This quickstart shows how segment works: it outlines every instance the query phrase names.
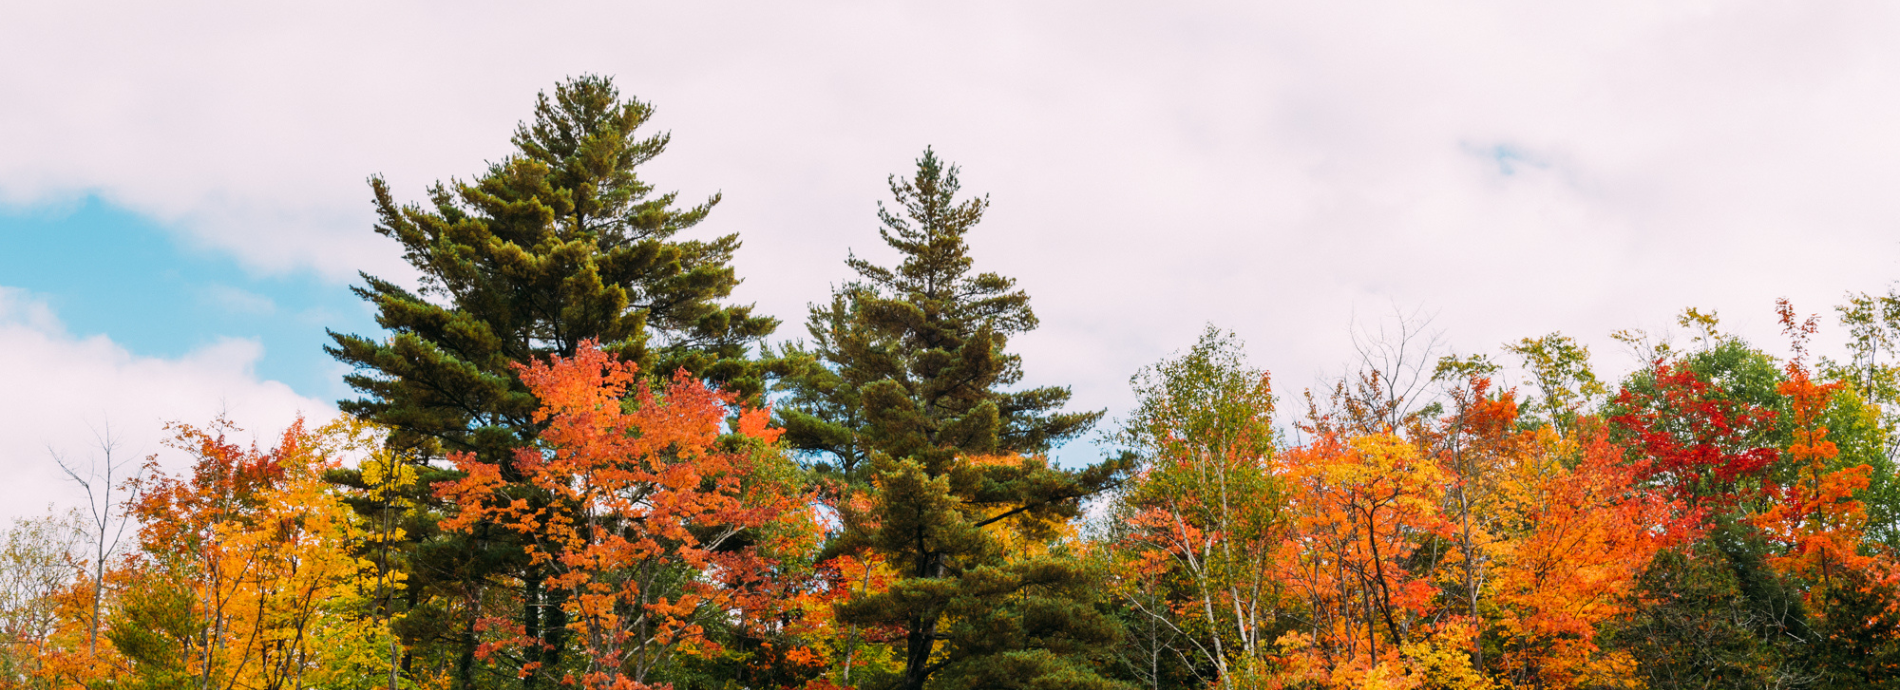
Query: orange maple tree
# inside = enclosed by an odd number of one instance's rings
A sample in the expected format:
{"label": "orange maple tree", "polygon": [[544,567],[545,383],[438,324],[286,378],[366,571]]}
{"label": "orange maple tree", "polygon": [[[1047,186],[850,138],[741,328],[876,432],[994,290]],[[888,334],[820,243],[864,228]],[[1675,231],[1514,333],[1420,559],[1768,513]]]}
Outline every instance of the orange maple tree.
{"label": "orange maple tree", "polygon": [[1836,469],[1830,467],[1840,454],[1835,443],[1827,439],[1828,430],[1820,421],[1835,393],[1845,386],[1840,381],[1816,382],[1805,363],[1806,341],[1816,330],[1815,317],[1798,323],[1790,303],[1784,299],[1777,302],[1781,323],[1792,342],[1794,354],[1785,365],[1786,378],[1776,390],[1788,400],[1791,410],[1791,442],[1785,454],[1797,473],[1794,480],[1771,490],[1769,506],[1751,520],[1785,549],[1768,560],[1780,571],[1808,580],[1812,584],[1805,593],[1811,603],[1825,595],[1837,571],[1865,569],[1873,560],[1857,551],[1866,519],[1864,505],[1853,496],[1869,486],[1872,468],[1866,464]]}
{"label": "orange maple tree", "polygon": [[1433,459],[1423,456],[1413,443],[1387,433],[1343,438],[1329,436],[1286,453],[1295,522],[1289,550],[1299,556],[1282,561],[1283,577],[1306,608],[1306,628],[1279,641],[1289,653],[1288,667],[1311,680],[1341,685],[1360,685],[1400,673],[1406,646],[1433,632],[1427,614],[1440,605],[1430,574],[1408,566],[1414,551],[1430,536],[1448,534],[1450,527],[1439,507],[1446,475]]}
{"label": "orange maple tree", "polygon": [[[546,586],[566,595],[562,605],[585,656],[584,670],[563,680],[586,688],[645,688],[650,672],[677,654],[713,654],[721,647],[702,633],[711,619],[757,621],[780,606],[769,586],[775,546],[807,536],[812,519],[800,509],[808,503],[769,478],[778,430],[767,428],[767,410],[738,409],[728,435],[725,422],[734,411],[733,398],[681,372],[660,392],[639,383],[632,364],[618,360],[588,341],[572,358],[556,357],[521,368],[522,379],[542,403],[535,420],[548,424],[537,446],[519,449],[513,468],[546,499],[532,501],[510,494],[500,466],[461,453],[450,458],[467,476],[438,488],[438,495],[460,506],[459,514],[443,523],[445,529],[471,531],[486,521],[523,534],[529,559],[551,572]],[[540,643],[516,630],[481,649],[482,656]],[[493,621],[490,629],[510,630],[506,621]]]}
{"label": "orange maple tree", "polygon": [[1625,462],[1623,449],[1611,443],[1602,424],[1586,418],[1570,440],[1560,439],[1547,426],[1531,433],[1539,441],[1509,463],[1494,509],[1500,533],[1486,545],[1493,575],[1485,594],[1493,610],[1492,629],[1501,642],[1497,670],[1520,684],[1538,687],[1614,687],[1628,684],[1635,663],[1622,654],[1602,654],[1596,643],[1600,624],[1627,611],[1639,576],[1661,550],[1679,544],[1695,534],[1695,518],[1679,502],[1642,488],[1641,468]]}

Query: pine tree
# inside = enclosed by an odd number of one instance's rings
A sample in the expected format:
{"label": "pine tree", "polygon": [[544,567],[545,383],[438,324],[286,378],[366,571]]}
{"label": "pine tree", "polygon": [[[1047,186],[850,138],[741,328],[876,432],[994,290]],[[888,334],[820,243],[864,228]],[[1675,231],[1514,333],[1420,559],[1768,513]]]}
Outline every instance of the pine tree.
{"label": "pine tree", "polygon": [[988,205],[987,197],[957,202],[958,174],[926,150],[913,180],[889,179],[900,213],[880,205],[881,238],[905,257],[895,270],[852,256],[846,262],[860,277],[836,291],[830,304],[813,308],[807,327],[815,343],[810,349],[790,349],[787,357],[819,361],[783,382],[789,394],[781,411],[787,444],[830,459],[821,464],[849,475],[874,451],[940,464],[960,453],[1042,453],[1089,430],[1102,412],[1060,413],[1071,396],[1067,387],[1044,387],[1015,392],[999,390],[1022,380],[1021,359],[1004,351],[1009,336],[1034,329],[1039,324],[1023,291],[1014,289],[1015,280],[992,273],[973,274],[964,236],[979,222]]}
{"label": "pine tree", "polygon": [[1024,543],[1047,543],[1079,510],[1080,500],[1113,484],[1132,463],[1120,458],[1077,471],[1054,468],[1038,454],[1089,429],[1101,412],[1061,413],[1071,393],[1060,386],[1005,392],[1022,378],[1021,359],[1004,351],[1008,338],[1038,325],[1025,295],[1008,277],[973,272],[964,237],[981,219],[987,199],[957,200],[957,171],[926,150],[912,179],[889,181],[899,209],[880,208],[881,238],[905,257],[894,270],[852,256],[847,263],[860,277],[836,292],[828,305],[814,307],[808,326],[816,344],[787,352],[811,364],[782,383],[788,392],[780,411],[790,444],[820,458],[818,468],[839,474],[848,484],[872,486],[868,507],[844,510],[844,532],[827,550],[831,553],[870,551],[882,555],[900,576],[888,590],[842,604],[838,620],[851,625],[897,627],[904,671],[889,682],[895,687],[918,690],[928,681],[939,687],[1113,687],[1093,670],[1096,655],[1110,648],[1119,631],[1098,609],[1098,578],[1076,559],[1061,556],[1059,546],[1038,555]]}
{"label": "pine tree", "polygon": [[[381,176],[370,179],[379,218],[375,231],[398,241],[421,279],[419,292],[367,274],[357,294],[375,305],[388,339],[333,333],[329,354],[356,369],[345,381],[364,396],[338,404],[344,412],[391,427],[393,445],[427,459],[463,451],[503,467],[506,478],[519,483],[512,452],[533,442],[543,426],[532,417],[540,403],[522,382],[515,365],[574,355],[584,339],[664,380],[681,368],[750,399],[760,392],[764,365],[747,357],[749,349],[776,328],[777,320],[752,314],[752,307],[722,304],[738,281],[729,263],[739,243],[735,234],[693,241],[675,237],[702,221],[720,197],[686,208],[675,207],[676,193],[657,194],[635,171],[665,150],[669,135],[640,136],[653,108],[638,100],[621,97],[609,78],[582,75],[539,97],[532,122],[521,124],[513,136],[514,152],[470,182],[438,183],[429,190],[429,205],[400,205]],[[540,591],[540,575],[504,537],[478,537],[429,544],[417,579],[441,578],[441,591],[480,592],[483,579],[499,571],[521,578],[522,626],[548,643],[531,661],[551,669],[565,644],[559,605]],[[466,688],[476,641],[472,624],[461,631],[459,675]],[[426,471],[416,497],[432,497],[428,485],[452,475]],[[531,487],[523,485],[519,497],[542,501]]]}

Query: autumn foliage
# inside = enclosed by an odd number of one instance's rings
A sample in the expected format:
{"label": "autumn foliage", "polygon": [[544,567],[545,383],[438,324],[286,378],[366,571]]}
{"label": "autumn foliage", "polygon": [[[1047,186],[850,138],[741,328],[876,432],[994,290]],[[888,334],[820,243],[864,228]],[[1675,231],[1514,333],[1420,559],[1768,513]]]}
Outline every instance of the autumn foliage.
{"label": "autumn foliage", "polygon": [[[1572,403],[1559,423],[1526,417],[1517,392],[1477,369],[1446,380],[1442,403],[1382,427],[1375,417],[1341,424],[1316,407],[1296,444],[1280,436],[1266,373],[1245,368],[1230,337],[1211,332],[1196,349],[1137,378],[1142,401],[1119,439],[1142,453],[1143,466],[1109,498],[1096,526],[1010,517],[988,539],[1007,567],[1034,571],[1067,558],[1090,562],[1118,613],[1121,641],[1094,681],[1157,687],[1280,688],[1636,688],[1670,684],[1667,675],[1708,663],[1709,678],[1775,678],[1791,659],[1829,660],[1824,679],[1873,679],[1896,669],[1900,579],[1891,550],[1869,537],[1874,464],[1848,460],[1832,421],[1860,394],[1846,382],[1820,378],[1804,351],[1814,327],[1782,307],[1796,355],[1777,365],[1769,389],[1741,390],[1737,374],[1708,374],[1728,350],[1659,359],[1603,400],[1602,415]],[[682,372],[657,385],[627,362],[586,343],[571,357],[553,356],[521,367],[521,381],[539,402],[537,442],[495,462],[459,452],[435,469],[384,446],[382,429],[347,419],[312,430],[298,422],[266,445],[239,442],[231,424],[173,425],[171,447],[191,465],[177,474],[156,460],[124,489],[137,540],[112,559],[98,588],[82,568],[14,615],[3,657],[13,686],[115,688],[127,678],[149,688],[459,687],[457,663],[486,670],[485,688],[546,678],[559,685],[610,690],[708,685],[715,677],[818,690],[873,686],[902,675],[905,627],[861,612],[897,599],[903,566],[878,549],[825,549],[831,519],[876,520],[878,489],[806,480],[781,448],[769,414]],[[463,595],[429,583],[406,525],[433,511],[436,529],[516,545],[570,654],[548,655],[548,635],[527,633],[505,579]],[[84,559],[57,553],[49,521],[15,535],[8,562],[71,569]],[[439,618],[464,621],[475,655],[444,658],[413,632]],[[1020,455],[966,455],[954,462],[972,475],[1037,465]],[[1679,666],[1686,651],[1717,643],[1740,651]],[[1808,646],[1791,653],[1768,635],[1747,643],[1762,628]],[[1749,613],[1762,600],[1801,618]]]}
{"label": "autumn foliage", "polygon": [[[797,525],[808,523],[801,497],[757,480],[756,466],[770,458],[761,450],[777,439],[764,410],[738,411],[730,435],[722,438],[732,400],[682,372],[661,392],[643,388],[632,367],[588,344],[572,359],[558,357],[527,367],[522,378],[543,403],[535,418],[548,423],[540,446],[519,450],[510,469],[539,492],[527,498],[513,493],[500,465],[480,462],[468,454],[450,456],[467,477],[440,487],[437,495],[465,508],[442,527],[470,532],[489,524],[523,533],[530,561],[548,567],[548,588],[567,594],[562,605],[588,661],[564,681],[583,687],[619,690],[646,687],[647,676],[675,654],[713,655],[722,647],[704,634],[711,621],[749,626],[779,610],[770,582],[775,555],[802,536]],[[483,647],[483,656],[540,643],[539,639],[508,635]],[[509,621],[497,618],[489,624],[505,630]]]}
{"label": "autumn foliage", "polygon": [[417,286],[363,276],[382,334],[330,336],[355,392],[335,421],[248,432],[226,421],[168,425],[170,443],[131,480],[90,487],[92,524],[63,513],[15,522],[0,549],[0,690],[555,690],[1498,690],[1893,687],[1900,674],[1900,378],[1900,294],[1851,296],[1839,313],[1851,336],[1840,362],[1808,352],[1820,322],[1777,304],[1791,353],[1780,358],[1722,331],[1713,313],[1684,311],[1689,345],[1628,330],[1611,336],[1637,350],[1634,371],[1599,378],[1584,344],[1555,332],[1502,345],[1514,364],[1421,349],[1408,322],[1395,342],[1355,342],[1357,368],[1307,392],[1304,418],[1284,416],[1269,372],[1251,367],[1239,338],[1210,326],[1197,343],[1133,376],[1134,406],[1079,456],[1052,452],[1090,433],[1108,412],[1070,409],[1070,388],[1033,382],[1008,344],[1040,323],[1014,278],[976,270],[965,237],[982,221],[989,199],[961,196],[958,168],[928,148],[879,209],[880,237],[901,262],[846,261],[856,276],[810,310],[807,342],[765,343],[779,321],[730,303],[738,236],[686,239],[719,199],[683,209],[636,173],[669,139],[636,134],[653,110],[596,75],[564,81],[515,132],[513,152],[474,179],[432,187],[426,205],[401,204],[383,179],[372,178],[380,233],[400,243]]}
{"label": "autumn foliage", "polygon": [[[1499,389],[1485,369],[1448,381],[1443,405],[1386,425],[1363,399],[1347,399],[1330,412],[1315,405],[1306,440],[1261,453],[1235,455],[1229,446],[1186,443],[1218,437],[1189,414],[1166,418],[1143,473],[1116,499],[1126,526],[1109,546],[1131,619],[1131,667],[1152,686],[1194,677],[1225,687],[1452,688],[1643,688],[1657,681],[1654,652],[1634,635],[1672,607],[1662,556],[1703,569],[1730,567],[1707,556],[1711,549],[1752,549],[1772,571],[1739,571],[1743,586],[1797,592],[1815,627],[1791,629],[1819,649],[1851,635],[1817,630],[1838,625],[1864,642],[1892,632],[1895,599],[1869,603],[1892,589],[1890,557],[1862,531],[1870,465],[1843,466],[1822,422],[1842,384],[1817,382],[1798,351],[1768,392],[1726,389],[1697,368],[1713,357],[1660,359],[1607,401],[1602,416],[1574,406],[1562,425],[1521,417],[1516,390]],[[1168,365],[1187,376],[1225,337],[1211,332],[1195,350]],[[1150,387],[1141,410],[1170,409],[1187,388]],[[1748,605],[1748,591],[1732,589],[1736,607]],[[1777,666],[1756,666],[1751,672],[1771,678]],[[1155,649],[1174,649],[1172,663]]]}

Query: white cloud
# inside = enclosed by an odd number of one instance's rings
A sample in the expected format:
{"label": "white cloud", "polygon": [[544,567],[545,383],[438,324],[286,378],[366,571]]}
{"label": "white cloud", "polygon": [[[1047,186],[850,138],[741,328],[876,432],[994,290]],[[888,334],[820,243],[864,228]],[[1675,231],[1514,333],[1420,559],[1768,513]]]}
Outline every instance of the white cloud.
{"label": "white cloud", "polygon": [[298,396],[282,383],[259,380],[251,369],[263,351],[254,340],[223,340],[174,359],[137,356],[103,336],[77,338],[68,333],[45,304],[19,289],[0,287],[0,360],[11,363],[4,374],[8,393],[0,401],[0,470],[9,480],[0,486],[0,518],[38,513],[49,503],[80,505],[83,499],[76,486],[64,478],[53,460],[54,452],[83,468],[102,458],[96,448],[98,436],[109,430],[120,443],[113,459],[140,459],[155,452],[170,471],[184,470],[188,462],[180,453],[162,447],[164,423],[178,421],[202,426],[224,412],[251,436],[268,442],[301,413],[314,421],[326,420],[336,413],[327,403]]}
{"label": "white cloud", "polygon": [[32,3],[15,9],[0,30],[0,198],[28,202],[91,192],[188,228],[195,241],[233,252],[264,271],[308,266],[334,277],[397,272],[397,251],[372,233],[363,176],[382,171],[409,200],[434,179],[473,174],[507,151],[506,138],[537,92],[564,75],[600,71],[659,107],[657,126],[674,132],[673,150],[650,167],[648,179],[689,199],[726,193],[707,230],[743,233],[742,294],[798,331],[803,306],[843,279],[846,248],[879,257],[872,212],[886,173],[901,172],[926,143],[966,167],[966,187],[993,195],[992,217],[974,239],[979,266],[1021,278],[1046,325],[1021,341],[1033,382],[1074,384],[1084,405],[1121,407],[1133,368],[1189,343],[1205,320],[1240,330],[1290,392],[1345,358],[1348,320],[1399,305],[1434,309],[1454,345],[1468,351],[1561,328],[1607,351],[1611,329],[1662,324],[1682,306],[1715,307],[1751,335],[1772,342],[1771,299],[1786,294],[1806,311],[1823,311],[1848,289],[1880,289],[1895,276],[1893,229],[1900,210],[1900,70],[1900,10],[1888,3],[1628,2],[1583,4],[1389,3],[651,3],[476,4]]}

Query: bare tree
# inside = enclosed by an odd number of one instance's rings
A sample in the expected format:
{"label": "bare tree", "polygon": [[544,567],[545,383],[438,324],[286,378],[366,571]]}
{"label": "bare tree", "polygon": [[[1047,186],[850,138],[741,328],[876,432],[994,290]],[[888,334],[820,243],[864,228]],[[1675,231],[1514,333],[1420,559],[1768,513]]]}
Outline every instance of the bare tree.
{"label": "bare tree", "polygon": [[[69,461],[56,450],[49,448],[49,453],[67,476],[85,491],[87,498],[85,511],[88,546],[92,548],[91,559],[92,614],[89,624],[89,654],[96,654],[103,603],[104,583],[103,579],[108,559],[115,551],[129,522],[122,512],[115,512],[116,503],[113,499],[114,491],[132,491],[123,503],[128,503],[136,499],[135,479],[143,474],[143,466],[133,464],[133,458],[116,458],[122,441],[114,436],[108,419],[102,431],[94,430],[96,456],[90,458],[85,467]],[[126,477],[129,468],[132,476]]]}
{"label": "bare tree", "polygon": [[1311,391],[1307,392],[1310,427],[1316,431],[1348,429],[1368,433],[1387,433],[1401,430],[1406,422],[1426,407],[1434,378],[1436,357],[1441,352],[1441,333],[1430,328],[1433,316],[1418,308],[1407,312],[1394,305],[1390,315],[1380,319],[1375,327],[1369,328],[1355,320],[1351,330],[1351,339],[1357,361],[1350,365],[1355,369],[1333,380],[1324,410]]}

